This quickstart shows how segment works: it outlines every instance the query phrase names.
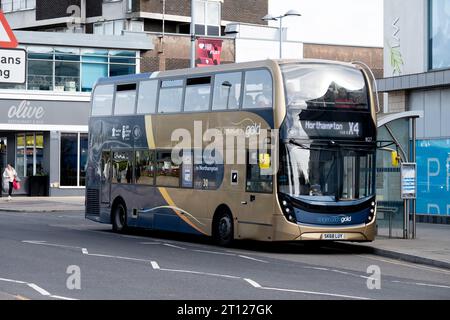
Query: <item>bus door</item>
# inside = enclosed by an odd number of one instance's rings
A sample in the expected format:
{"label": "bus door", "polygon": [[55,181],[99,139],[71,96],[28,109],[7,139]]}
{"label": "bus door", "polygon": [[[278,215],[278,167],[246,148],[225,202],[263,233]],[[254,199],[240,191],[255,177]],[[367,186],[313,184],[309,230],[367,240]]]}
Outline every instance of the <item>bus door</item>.
{"label": "bus door", "polygon": [[273,179],[271,163],[271,156],[270,151],[262,153],[253,150],[249,150],[248,153],[246,169],[246,191],[243,199],[241,199],[242,210],[241,225],[248,225],[247,232],[253,233],[251,230],[261,235],[261,230],[268,229],[272,226],[273,204]]}
{"label": "bus door", "polygon": [[110,202],[111,184],[112,168],[112,164],[111,153],[108,149],[108,151],[103,151],[102,153],[101,168],[101,187],[100,185],[101,191],[100,190],[101,195],[101,202],[109,204]]}

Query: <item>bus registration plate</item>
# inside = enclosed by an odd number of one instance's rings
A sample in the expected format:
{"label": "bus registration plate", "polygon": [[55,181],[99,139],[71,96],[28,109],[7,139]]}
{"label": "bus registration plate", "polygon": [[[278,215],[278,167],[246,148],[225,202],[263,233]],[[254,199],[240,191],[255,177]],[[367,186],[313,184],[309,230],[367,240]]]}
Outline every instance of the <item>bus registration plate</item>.
{"label": "bus registration plate", "polygon": [[325,240],[345,240],[345,234],[341,233],[325,233],[327,234],[322,234],[322,239]]}

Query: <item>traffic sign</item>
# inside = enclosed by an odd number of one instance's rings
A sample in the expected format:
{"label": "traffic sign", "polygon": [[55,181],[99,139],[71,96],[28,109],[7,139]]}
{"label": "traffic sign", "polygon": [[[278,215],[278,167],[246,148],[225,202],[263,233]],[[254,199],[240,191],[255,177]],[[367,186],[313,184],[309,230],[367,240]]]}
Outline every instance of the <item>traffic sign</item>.
{"label": "traffic sign", "polygon": [[0,83],[6,83],[21,84],[25,83],[26,73],[26,54],[25,50],[21,49],[0,49]]}
{"label": "traffic sign", "polygon": [[0,10],[0,48],[15,48],[18,46],[18,42],[2,10]]}

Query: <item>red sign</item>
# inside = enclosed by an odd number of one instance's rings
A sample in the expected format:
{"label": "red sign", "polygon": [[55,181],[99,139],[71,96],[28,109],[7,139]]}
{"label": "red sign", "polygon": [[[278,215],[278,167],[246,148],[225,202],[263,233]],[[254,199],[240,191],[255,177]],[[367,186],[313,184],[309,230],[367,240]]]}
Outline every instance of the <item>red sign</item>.
{"label": "red sign", "polygon": [[222,44],[222,40],[214,39],[200,38],[197,42],[197,53],[196,66],[199,67],[211,66],[220,64],[221,60]]}
{"label": "red sign", "polygon": [[0,10],[0,47],[5,48],[15,48],[18,46],[18,42],[15,36],[6,19],[2,10]]}

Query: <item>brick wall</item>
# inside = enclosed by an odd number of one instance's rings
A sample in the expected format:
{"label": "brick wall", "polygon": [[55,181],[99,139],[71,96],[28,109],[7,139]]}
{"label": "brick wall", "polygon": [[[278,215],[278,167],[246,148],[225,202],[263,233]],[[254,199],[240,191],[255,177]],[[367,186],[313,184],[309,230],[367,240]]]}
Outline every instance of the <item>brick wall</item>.
{"label": "brick wall", "polygon": [[268,14],[268,0],[224,0],[224,2],[222,5],[222,19],[228,21],[249,23],[266,25],[268,23],[260,19]]}
{"label": "brick wall", "polygon": [[[166,14],[172,15],[191,16],[190,5],[190,0],[166,0]],[[163,9],[163,2],[160,0],[140,0],[136,7],[138,11],[154,13],[162,13]],[[135,9],[133,6],[133,10]]]}
{"label": "brick wall", "polygon": [[374,73],[376,78],[383,78],[383,48],[360,47],[352,46],[327,45],[319,44],[310,44],[304,43],[304,58],[322,59],[345,62],[360,61],[364,62],[371,68]]}
{"label": "brick wall", "polygon": [[[267,24],[260,19],[268,13],[268,0],[224,0],[222,7],[222,19],[229,21],[242,22],[260,24]],[[166,0],[166,14],[172,15],[191,16],[191,0]],[[133,4],[133,11],[138,11],[156,13],[162,13],[163,7],[161,0],[136,0]]]}
{"label": "brick wall", "polygon": [[[169,35],[164,37],[164,42],[162,43],[160,38],[156,36],[153,37],[153,42],[155,46],[155,49],[144,53],[141,56],[141,72],[148,72],[168,70],[187,68],[190,66],[190,36]],[[223,64],[227,63],[234,62],[235,52],[234,40],[223,40],[221,59]]]}
{"label": "brick wall", "polygon": [[407,109],[407,96],[406,91],[398,91],[396,92],[391,92],[389,93],[388,104],[388,111],[389,113],[400,112],[405,112]]}

